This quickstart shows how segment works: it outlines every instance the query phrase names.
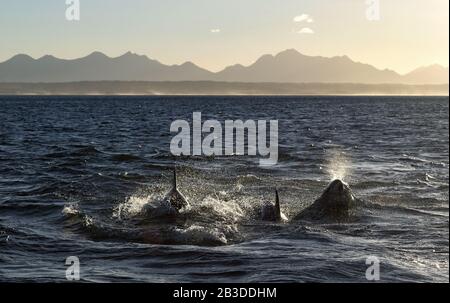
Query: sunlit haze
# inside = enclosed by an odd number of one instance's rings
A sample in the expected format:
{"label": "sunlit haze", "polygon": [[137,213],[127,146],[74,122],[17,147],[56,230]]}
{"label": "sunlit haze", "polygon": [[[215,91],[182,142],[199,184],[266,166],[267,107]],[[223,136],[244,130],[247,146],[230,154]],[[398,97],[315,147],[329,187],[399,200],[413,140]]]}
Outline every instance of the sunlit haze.
{"label": "sunlit haze", "polygon": [[81,0],[81,19],[77,22],[70,22],[65,19],[65,0],[44,0],[38,1],[16,0],[1,2],[0,7],[0,34],[1,40],[0,61],[4,61],[19,53],[25,53],[37,58],[47,54],[62,58],[75,58],[84,56],[94,51],[100,51],[110,56],[117,56],[129,51],[149,56],[166,64],[179,64],[189,60],[212,71],[218,71],[229,65],[238,63],[248,65],[264,54],[274,54],[286,49],[294,48],[304,54],[327,56],[347,55],[354,60],[371,64],[381,69],[388,68],[404,74],[420,66],[437,64],[448,67],[449,39],[449,2],[445,0],[380,0],[380,21],[371,21],[366,18],[367,3],[363,0],[330,1],[326,0],[188,0],[182,1],[168,0],[164,1],[144,0],[123,1],[115,0]]}

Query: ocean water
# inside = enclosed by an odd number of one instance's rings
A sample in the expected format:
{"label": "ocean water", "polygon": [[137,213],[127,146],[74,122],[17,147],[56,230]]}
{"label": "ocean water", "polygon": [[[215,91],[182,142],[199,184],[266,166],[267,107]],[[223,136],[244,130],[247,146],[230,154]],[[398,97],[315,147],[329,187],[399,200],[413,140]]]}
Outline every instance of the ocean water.
{"label": "ocean water", "polygon": [[[99,97],[26,97],[0,97],[0,282],[65,282],[66,257],[77,256],[80,261],[81,280],[87,282],[366,282],[367,257],[374,256],[380,259],[380,278],[382,282],[449,282],[449,97]],[[258,166],[259,157],[240,156],[226,157],[174,157],[169,152],[171,122],[177,119],[191,120],[193,111],[202,111],[204,120],[212,118],[222,121],[229,119],[275,119],[279,121],[279,164],[265,169]],[[314,201],[334,178],[342,178],[365,204],[353,220],[345,223],[322,222],[309,223],[292,220],[295,215]],[[143,210],[154,204],[170,189],[173,166],[177,166],[179,187],[191,204],[182,221],[162,222],[143,219]],[[275,186],[279,189],[283,213],[291,220],[285,223],[265,223],[260,221],[256,211],[264,201],[273,201]]]}

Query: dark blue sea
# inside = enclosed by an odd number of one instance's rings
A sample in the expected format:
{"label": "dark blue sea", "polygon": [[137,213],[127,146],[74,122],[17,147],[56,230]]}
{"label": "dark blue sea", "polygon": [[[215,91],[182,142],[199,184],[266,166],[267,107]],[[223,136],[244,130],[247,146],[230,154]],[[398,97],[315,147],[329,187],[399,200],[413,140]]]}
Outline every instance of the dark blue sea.
{"label": "dark blue sea", "polygon": [[[66,282],[66,257],[79,257],[81,281],[90,282],[366,282],[367,256],[380,258],[380,282],[449,282],[449,97],[142,97],[102,97],[0,96],[0,282]],[[204,119],[230,120],[279,120],[279,163],[272,167],[259,167],[259,157],[238,155],[215,157],[191,156],[175,157],[170,152],[170,124],[177,119],[192,120],[192,112],[201,111]],[[282,210],[289,219],[311,204],[334,178],[344,179],[365,206],[354,220],[347,222],[326,222],[306,223],[293,220],[283,223],[262,222],[255,211],[265,201],[273,201],[275,186],[279,190]],[[143,224],[140,219],[143,208],[161,198],[171,187],[173,166],[178,170],[178,186],[191,204],[184,222]]]}

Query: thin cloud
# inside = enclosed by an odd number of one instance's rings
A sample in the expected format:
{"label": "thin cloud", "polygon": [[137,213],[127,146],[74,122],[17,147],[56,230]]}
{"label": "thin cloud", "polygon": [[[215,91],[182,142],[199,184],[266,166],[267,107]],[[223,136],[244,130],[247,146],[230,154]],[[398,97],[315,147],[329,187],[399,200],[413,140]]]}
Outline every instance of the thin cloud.
{"label": "thin cloud", "polygon": [[305,27],[298,31],[299,34],[314,34],[314,32],[311,28]]}
{"label": "thin cloud", "polygon": [[221,31],[221,29],[211,29],[210,32],[213,33],[220,33]]}
{"label": "thin cloud", "polygon": [[307,14],[300,14],[302,15],[295,16],[293,20],[294,22],[298,23],[306,21],[306,22],[311,23],[313,22],[313,19]]}

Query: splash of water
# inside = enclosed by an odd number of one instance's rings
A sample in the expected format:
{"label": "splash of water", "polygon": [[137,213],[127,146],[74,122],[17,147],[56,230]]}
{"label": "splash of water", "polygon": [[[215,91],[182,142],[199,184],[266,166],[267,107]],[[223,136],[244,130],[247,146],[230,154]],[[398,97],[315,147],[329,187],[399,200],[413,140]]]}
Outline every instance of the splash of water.
{"label": "splash of water", "polygon": [[223,231],[222,231],[217,228],[210,228],[203,226],[193,225],[185,229],[175,228],[175,241],[183,243],[198,244],[211,243],[223,245],[228,245],[228,240],[226,236]]}
{"label": "splash of water", "polygon": [[327,152],[327,162],[326,171],[331,181],[338,179],[344,181],[351,173],[351,162],[345,152],[338,150],[331,150]]}
{"label": "splash of water", "polygon": [[125,202],[121,203],[114,209],[113,213],[113,217],[119,219],[119,220],[133,217],[140,214],[146,205],[151,201],[157,201],[161,197],[155,194],[144,196],[139,196],[137,195],[129,197]]}
{"label": "splash of water", "polygon": [[198,207],[199,210],[203,210],[205,212],[210,216],[215,216],[225,221],[236,222],[243,218],[246,215],[240,204],[233,200],[225,200],[207,195],[201,202]]}
{"label": "splash of water", "polygon": [[79,208],[77,204],[67,204],[69,205],[65,205],[62,211],[63,214],[67,216],[71,216],[78,215],[80,213]]}

